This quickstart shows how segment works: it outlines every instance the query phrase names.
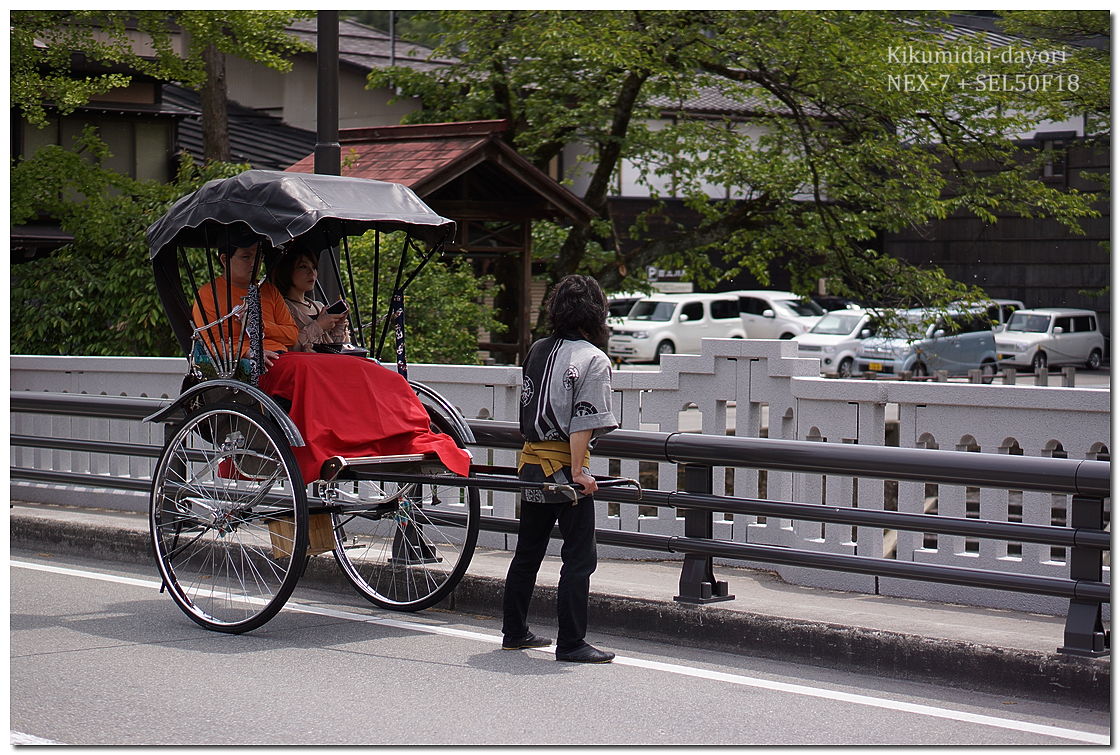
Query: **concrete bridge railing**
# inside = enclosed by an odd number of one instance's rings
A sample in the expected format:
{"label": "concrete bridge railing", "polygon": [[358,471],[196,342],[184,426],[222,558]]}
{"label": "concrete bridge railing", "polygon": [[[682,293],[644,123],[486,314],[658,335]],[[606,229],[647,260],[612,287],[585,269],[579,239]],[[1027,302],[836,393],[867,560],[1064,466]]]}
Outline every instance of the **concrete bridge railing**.
{"label": "concrete bridge railing", "polygon": [[[615,411],[624,429],[680,431],[844,443],[1090,459],[1107,458],[1111,447],[1109,392],[1097,389],[824,379],[818,376],[816,361],[797,358],[793,343],[768,340],[707,340],[698,356],[669,355],[657,371],[627,371],[614,373]],[[865,509],[1058,525],[1068,524],[1070,495],[767,470],[716,468],[714,493]],[[831,553],[893,558],[909,562],[974,567],[1045,576],[1068,576],[1068,549],[1036,544],[970,540],[964,537],[901,532],[737,514],[716,516],[714,537],[734,542],[793,547]],[[185,368],[183,359],[12,356],[11,389],[151,397],[176,397]],[[819,587],[1062,614],[1068,602],[1055,598],[803,568],[757,564],[777,571],[786,581]],[[438,390],[470,418],[516,421],[521,370],[511,367],[410,365],[410,377]],[[160,443],[160,428],[129,421],[12,414],[12,433],[113,440],[125,443]],[[13,447],[11,465],[146,478],[151,463],[140,458]],[[597,527],[667,535],[683,535],[684,520],[669,509],[614,502],[600,506]],[[679,485],[676,464],[595,458],[596,472],[641,478],[646,486],[671,490]],[[13,498],[75,504],[74,491],[58,486],[13,482]],[[146,503],[143,496],[85,490],[80,499],[87,504],[142,510]],[[514,517],[514,496],[493,492],[483,501],[490,515]],[[507,534],[488,533],[480,545],[507,548]],[[603,557],[642,557],[642,552],[603,547]],[[493,463],[512,464],[513,451],[487,450]]]}

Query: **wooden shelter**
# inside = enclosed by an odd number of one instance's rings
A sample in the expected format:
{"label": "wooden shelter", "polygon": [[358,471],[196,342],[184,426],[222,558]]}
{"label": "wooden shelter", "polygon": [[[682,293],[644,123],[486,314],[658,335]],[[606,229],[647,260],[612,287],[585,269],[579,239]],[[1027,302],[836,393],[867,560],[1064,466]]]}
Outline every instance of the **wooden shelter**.
{"label": "wooden shelter", "polygon": [[[580,198],[523,158],[501,138],[509,125],[503,120],[343,129],[339,132],[343,175],[395,182],[409,187],[439,214],[457,221],[456,239],[447,251],[467,255],[479,274],[493,274],[503,287],[495,302],[503,322],[508,323],[513,341],[480,343],[479,349],[520,361],[531,343],[532,271],[531,222],[540,218],[587,224],[596,214]],[[287,170],[313,173],[314,155],[308,155]]]}

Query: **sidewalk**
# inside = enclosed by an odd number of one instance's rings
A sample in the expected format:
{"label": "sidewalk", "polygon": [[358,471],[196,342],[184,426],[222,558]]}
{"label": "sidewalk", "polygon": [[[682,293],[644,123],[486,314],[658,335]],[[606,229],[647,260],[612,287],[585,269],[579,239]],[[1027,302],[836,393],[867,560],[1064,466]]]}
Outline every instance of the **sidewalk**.
{"label": "sidewalk", "polygon": [[[681,562],[602,560],[592,580],[591,641],[609,648],[611,634],[832,667],[1040,699],[1060,698],[1107,710],[1110,698],[1110,657],[1092,659],[1056,654],[1063,639],[1064,619],[1060,617],[809,588],[787,584],[770,572],[716,566],[716,578],[727,581],[734,600],[695,606],[675,602]],[[10,547],[128,562],[152,563],[145,514],[14,502],[10,512]],[[503,551],[478,550],[448,609],[491,616],[500,616],[501,596],[509,554]],[[534,605],[536,619],[546,632],[556,622],[552,611],[560,561],[549,556],[541,570]],[[307,585],[351,591],[329,554],[313,557],[303,579]]]}

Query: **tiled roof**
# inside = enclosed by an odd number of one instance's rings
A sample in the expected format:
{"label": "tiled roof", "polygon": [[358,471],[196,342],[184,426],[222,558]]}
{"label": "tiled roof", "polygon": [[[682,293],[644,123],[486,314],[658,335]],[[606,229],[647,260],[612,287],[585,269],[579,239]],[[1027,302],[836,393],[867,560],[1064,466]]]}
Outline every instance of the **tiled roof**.
{"label": "tiled roof", "polygon": [[[472,124],[453,123],[418,126],[396,126],[343,129],[339,135],[343,165],[342,170],[343,175],[398,183],[412,187],[433,174],[445,170],[452,164],[484,146],[494,130],[471,130]],[[314,154],[304,157],[288,169],[297,172],[313,172]]]}
{"label": "tiled roof", "polygon": [[[286,125],[279,118],[261,113],[233,102],[228,103],[228,122],[232,162],[249,162],[255,169],[282,170],[314,149],[316,141],[315,132]],[[186,151],[198,160],[202,160],[203,146],[200,97],[192,91],[168,84],[163,86],[163,102],[187,114],[178,125],[178,148]]]}
{"label": "tiled roof", "polygon": [[[530,198],[540,206],[581,222],[588,222],[596,215],[581,199],[527,161],[498,136],[509,127],[504,120],[342,129],[339,134],[343,175],[399,183],[411,188],[424,199],[472,171],[477,171],[496,196],[519,201]],[[289,167],[289,172],[314,172],[314,155],[310,154]]]}
{"label": "tiled roof", "polygon": [[[432,49],[397,38],[395,50],[387,33],[348,19],[339,19],[339,60],[367,71],[390,66],[391,59],[398,65],[424,71],[437,69],[456,62],[453,58],[428,60]],[[302,41],[315,48],[317,41],[317,18],[295,22],[286,28]]]}

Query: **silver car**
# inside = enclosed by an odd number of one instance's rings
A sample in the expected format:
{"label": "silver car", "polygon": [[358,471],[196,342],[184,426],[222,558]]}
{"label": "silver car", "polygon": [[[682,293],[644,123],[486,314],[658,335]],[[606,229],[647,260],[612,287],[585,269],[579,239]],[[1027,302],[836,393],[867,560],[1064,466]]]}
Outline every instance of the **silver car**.
{"label": "silver car", "polygon": [[934,310],[911,309],[901,312],[901,322],[891,330],[880,329],[878,335],[864,340],[858,350],[856,362],[858,371],[885,374],[897,374],[907,370],[917,377],[928,376],[940,370],[946,370],[949,375],[967,375],[970,370],[982,369],[986,381],[990,381],[997,371],[997,350],[991,324],[985,313],[964,311],[951,312],[948,316],[952,323]]}
{"label": "silver car", "polygon": [[1091,310],[1059,308],[1039,308],[1016,311],[1011,317],[1005,330],[995,336],[1000,358],[1005,364],[1034,369],[1046,368],[1050,365],[1082,364],[1091,369],[1099,369],[1104,353],[1104,338],[1099,329],[1097,314]]}

